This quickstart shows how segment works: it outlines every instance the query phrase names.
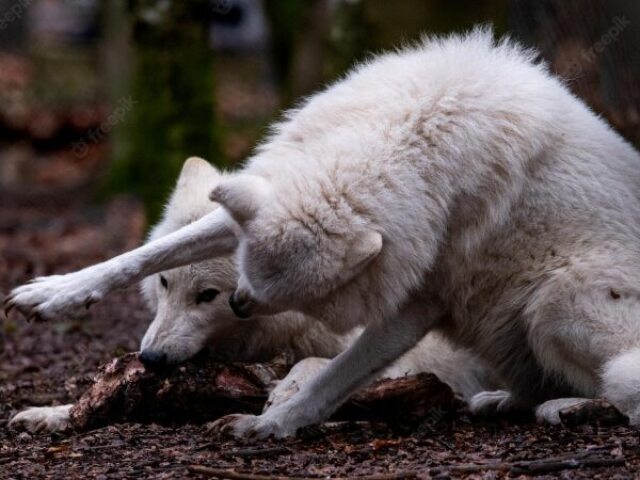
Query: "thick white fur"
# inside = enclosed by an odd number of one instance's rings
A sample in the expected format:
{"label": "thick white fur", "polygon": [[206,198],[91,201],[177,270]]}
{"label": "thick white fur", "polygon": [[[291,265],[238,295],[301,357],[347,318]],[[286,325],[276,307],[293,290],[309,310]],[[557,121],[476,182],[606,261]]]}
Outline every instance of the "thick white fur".
{"label": "thick white fur", "polygon": [[[506,41],[495,45],[489,32],[477,30],[468,35],[428,40],[418,47],[376,57],[325,91],[315,95],[279,125],[238,176],[219,182],[211,197],[221,202],[235,224],[219,210],[126,256],[96,267],[107,280],[92,280],[98,287],[121,285],[158,271],[205,259],[207,243],[212,257],[234,248],[229,232],[235,232],[240,275],[234,299],[244,313],[295,309],[314,317],[336,331],[347,332],[359,325],[367,325],[362,335],[297,395],[257,417],[238,416],[220,424],[238,436],[283,436],[326,417],[354,390],[370,380],[434,329],[483,358],[506,381],[514,405],[531,406],[561,396],[609,395],[616,405],[636,421],[638,370],[620,368],[629,362],[620,356],[640,346],[639,298],[640,262],[640,158],[637,152],[533,59],[533,55]],[[78,305],[81,273],[15,289],[7,305],[45,317]],[[70,289],[75,302],[55,300],[51,287]]]}
{"label": "thick white fur", "polygon": [[[240,279],[237,297],[240,304],[299,309],[339,329],[368,323],[362,337],[294,398],[259,417],[238,417],[225,425],[238,436],[285,434],[323,417],[386,362],[403,353],[421,333],[435,328],[484,357],[508,384],[511,405],[530,406],[561,396],[608,395],[609,369],[601,370],[610,359],[640,344],[638,301],[640,218],[640,159],[636,152],[541,66],[533,63],[533,55],[507,42],[495,45],[488,33],[477,31],[467,36],[428,41],[420,47],[376,58],[324,92],[314,96],[279,125],[244,170],[245,181],[218,185],[211,197],[220,200],[240,226],[239,249]],[[630,403],[609,394],[627,415],[637,408],[636,372],[627,370],[616,384],[633,386],[615,390]],[[383,243],[380,253],[355,264],[349,258],[371,231],[380,235]],[[259,198],[249,210],[237,200],[251,194],[251,178],[259,185]]]}
{"label": "thick white fur", "polygon": [[[140,348],[165,354],[172,365],[184,361],[206,348],[222,359],[232,361],[267,361],[283,351],[292,352],[297,363],[287,377],[276,385],[266,406],[282,403],[295,393],[333,357],[347,348],[363,330],[358,327],[345,334],[336,334],[319,321],[296,312],[286,312],[271,316],[260,316],[238,321],[228,303],[229,296],[235,290],[238,278],[233,255],[215,258],[162,272],[169,288],[163,288],[158,275],[153,275],[141,281],[141,291],[154,318],[143,337]],[[483,390],[497,386],[497,381],[483,364],[465,349],[455,348],[438,334],[434,333],[424,338],[414,349],[380,375],[391,378],[423,372],[431,372],[450,385],[461,398],[467,401]],[[224,176],[203,159],[190,158],[185,163],[175,189],[167,205],[162,219],[151,231],[148,241],[163,237],[203,217],[219,207],[208,199],[209,192]],[[69,415],[72,404],[55,407],[31,407],[14,415],[9,426],[36,432],[43,431],[52,432],[66,430],[70,425]],[[221,292],[213,301],[199,304],[195,302],[198,292],[212,287]]]}
{"label": "thick white fur", "polygon": [[630,419],[630,423],[636,425],[640,424],[640,348],[636,348],[614,357],[605,364],[602,374],[603,382],[603,395],[612,403],[628,415]]}

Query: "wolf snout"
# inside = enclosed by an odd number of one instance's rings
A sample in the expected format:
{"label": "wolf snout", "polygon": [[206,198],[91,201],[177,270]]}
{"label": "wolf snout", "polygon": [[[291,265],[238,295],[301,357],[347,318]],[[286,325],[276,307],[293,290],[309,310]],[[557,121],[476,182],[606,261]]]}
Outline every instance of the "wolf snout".
{"label": "wolf snout", "polygon": [[161,352],[150,350],[144,350],[139,354],[139,359],[144,366],[150,370],[155,371],[160,371],[167,367],[167,355]]}
{"label": "wolf snout", "polygon": [[236,290],[229,296],[229,304],[232,310],[237,317],[244,319],[250,317],[252,314],[252,310],[254,303],[249,295],[243,293]]}

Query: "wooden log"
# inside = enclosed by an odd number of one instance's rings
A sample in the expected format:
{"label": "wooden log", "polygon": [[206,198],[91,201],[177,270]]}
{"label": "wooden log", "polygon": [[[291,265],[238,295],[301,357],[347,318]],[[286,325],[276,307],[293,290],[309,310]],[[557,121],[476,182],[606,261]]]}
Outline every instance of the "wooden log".
{"label": "wooden log", "polygon": [[[260,413],[267,399],[270,384],[286,375],[292,365],[284,358],[261,364],[227,364],[203,357],[189,362],[171,371],[160,374],[147,370],[138,359],[137,354],[129,354],[112,361],[102,368],[93,385],[71,409],[71,423],[76,430],[85,430],[119,422],[131,422],[172,424],[189,422],[202,423],[232,413]],[[436,419],[456,406],[452,390],[430,373],[400,378],[380,380],[356,394],[337,414],[342,419],[382,418],[388,419],[426,417],[432,414]]]}
{"label": "wooden log", "polygon": [[72,426],[80,431],[116,422],[133,421],[137,422],[180,423],[211,420],[227,414],[240,412],[259,413],[267,397],[267,387],[273,381],[284,377],[291,366],[283,358],[267,364],[225,364],[203,357],[187,363],[166,373],[155,373],[145,368],[139,360],[137,354],[128,354],[114,360],[102,367],[91,388],[85,392],[71,410]]}
{"label": "wooden log", "polygon": [[391,379],[382,379],[377,381],[355,394],[335,415],[338,419],[382,419],[390,421],[401,421],[428,418],[436,422],[440,420],[447,414],[463,403],[457,401],[450,387],[439,380],[437,376],[429,373],[420,374]]}

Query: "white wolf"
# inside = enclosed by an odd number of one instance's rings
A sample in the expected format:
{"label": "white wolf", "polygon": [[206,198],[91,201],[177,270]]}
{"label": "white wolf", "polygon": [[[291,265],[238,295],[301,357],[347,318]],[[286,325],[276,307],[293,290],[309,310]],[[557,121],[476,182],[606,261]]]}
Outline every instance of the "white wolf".
{"label": "white wolf", "polygon": [[[267,406],[275,406],[291,396],[333,357],[347,348],[361,332],[359,326],[346,334],[334,334],[324,324],[302,314],[291,312],[239,320],[233,312],[228,301],[236,287],[238,277],[233,256],[228,255],[177,268],[148,277],[141,282],[141,291],[150,310],[156,316],[141,341],[141,359],[149,368],[158,368],[183,362],[206,348],[222,360],[252,362],[269,360],[283,351],[291,352],[297,363],[289,374],[271,393]],[[435,331],[423,339],[415,348],[383,373],[382,377],[393,377],[422,372],[433,372],[467,402],[481,391],[498,387],[498,382],[481,362],[464,349],[455,349]],[[223,178],[222,174],[206,161],[198,158],[191,158],[186,161],[162,219],[151,231],[148,241],[152,241],[179,229],[220,207],[208,199],[211,189]],[[70,426],[70,411],[72,404],[52,407],[31,407],[15,415],[9,425],[35,431],[60,431]]]}
{"label": "white wolf", "polygon": [[13,291],[7,302],[29,316],[50,318],[98,300],[111,290],[157,272],[236,251],[240,279],[231,304],[239,315],[288,309],[307,313],[338,332],[365,325],[363,334],[293,397],[259,416],[229,416],[219,427],[242,437],[285,436],[325,418],[351,394],[411,348],[429,331],[436,330],[482,357],[508,385],[512,405],[531,406],[556,398],[605,396],[636,424],[640,423],[640,181],[640,155],[522,49],[505,40],[495,45],[490,32],[477,30],[468,35],[428,40],[418,47],[378,57],[355,69],[344,79],[313,97],[281,122],[240,173],[220,182],[211,196],[224,207],[175,232],[119,257],[73,274],[43,278]]}

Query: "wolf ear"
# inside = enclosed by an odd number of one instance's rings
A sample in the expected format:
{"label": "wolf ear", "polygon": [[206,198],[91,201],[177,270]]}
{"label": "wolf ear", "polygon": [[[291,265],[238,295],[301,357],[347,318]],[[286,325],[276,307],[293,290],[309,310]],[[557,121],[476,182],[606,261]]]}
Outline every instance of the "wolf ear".
{"label": "wolf ear", "polygon": [[209,181],[219,178],[221,175],[217,168],[205,160],[199,157],[189,157],[183,164],[177,183],[176,189],[187,188],[196,183],[201,183],[205,179]]}
{"label": "wolf ear", "polygon": [[356,234],[347,252],[345,263],[345,270],[351,278],[362,270],[370,262],[378,256],[381,251],[383,243],[382,235],[378,232],[371,230],[366,230]]}
{"label": "wolf ear", "polygon": [[261,177],[247,174],[241,174],[225,180],[218,184],[209,195],[210,200],[221,204],[231,215],[236,222],[241,225],[254,218],[260,208],[267,200],[270,194],[271,187],[268,181]]}
{"label": "wolf ear", "polygon": [[188,218],[201,216],[209,211],[213,210],[212,206],[207,197],[209,191],[217,185],[223,175],[212,165],[203,159],[196,157],[191,157],[184,162],[175,187],[169,199],[165,212],[165,217],[178,215],[178,213],[185,214]]}

